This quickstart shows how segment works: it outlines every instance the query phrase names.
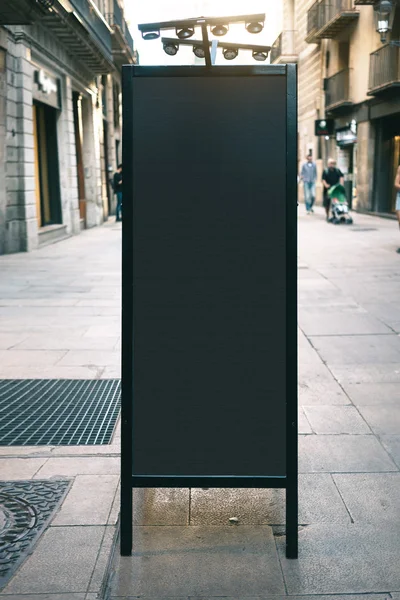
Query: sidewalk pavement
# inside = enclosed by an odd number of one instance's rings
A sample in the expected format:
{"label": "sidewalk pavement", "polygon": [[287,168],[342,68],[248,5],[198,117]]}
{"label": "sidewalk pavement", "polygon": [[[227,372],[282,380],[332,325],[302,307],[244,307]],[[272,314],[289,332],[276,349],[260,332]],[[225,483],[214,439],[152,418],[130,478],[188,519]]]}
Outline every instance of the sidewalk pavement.
{"label": "sidewalk pavement", "polygon": [[[28,254],[0,256],[0,379],[111,379],[120,377],[120,310],[121,284],[120,261],[121,226],[112,222],[104,226],[86,231],[80,235]],[[110,446],[20,446],[0,447],[0,479],[4,481],[32,480],[69,481],[68,493],[50,525],[35,544],[32,554],[19,568],[0,594],[10,600],[92,600],[103,595],[103,582],[112,549],[119,509],[120,435],[117,427]],[[4,524],[0,505],[0,532]]]}
{"label": "sidewalk pavement", "polygon": [[[177,598],[200,597],[258,598],[296,596],[351,598],[355,594],[368,594],[367,598],[400,600],[400,305],[400,257],[395,251],[400,243],[400,235],[394,221],[355,214],[353,227],[327,224],[320,209],[309,217],[299,205],[299,362],[300,556],[296,562],[284,557],[284,498],[281,490],[139,490],[134,495],[134,556],[114,559],[108,590],[103,585],[118,514],[119,430],[108,447],[1,447],[0,473],[3,480],[70,478],[72,485],[61,507],[27,559],[0,594],[10,600],[93,600],[97,597],[128,598]],[[0,257],[0,378],[119,378],[120,227],[114,223],[30,254]],[[232,516],[238,517],[238,526],[228,524]]]}

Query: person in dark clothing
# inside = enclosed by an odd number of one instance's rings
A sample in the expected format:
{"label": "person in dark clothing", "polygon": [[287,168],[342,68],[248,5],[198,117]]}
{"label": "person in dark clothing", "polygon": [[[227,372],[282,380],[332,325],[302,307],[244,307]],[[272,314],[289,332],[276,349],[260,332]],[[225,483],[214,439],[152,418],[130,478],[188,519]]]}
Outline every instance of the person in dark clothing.
{"label": "person in dark clothing", "polygon": [[122,163],[118,167],[117,171],[114,175],[113,180],[113,187],[115,194],[116,192],[117,200],[116,217],[116,221],[121,221],[122,205]]}
{"label": "person in dark clothing", "polygon": [[323,171],[322,180],[323,185],[324,189],[323,200],[323,204],[326,212],[326,216],[327,222],[329,219],[329,214],[330,210],[331,200],[328,194],[328,190],[339,183],[342,185],[344,184],[344,176],[342,172],[336,166],[336,161],[331,158],[328,161],[328,167]]}

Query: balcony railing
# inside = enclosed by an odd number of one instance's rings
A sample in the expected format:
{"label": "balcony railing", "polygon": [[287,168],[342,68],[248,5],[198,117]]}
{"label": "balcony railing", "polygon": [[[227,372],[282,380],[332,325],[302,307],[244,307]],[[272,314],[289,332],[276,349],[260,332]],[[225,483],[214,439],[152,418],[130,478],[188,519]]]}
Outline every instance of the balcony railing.
{"label": "balcony railing", "polygon": [[24,25],[32,23],[39,20],[52,5],[55,0],[0,0],[0,25]]}
{"label": "balcony railing", "polygon": [[124,27],[124,21],[123,12],[117,0],[113,0],[113,11],[114,12],[109,15],[109,21],[110,25],[118,25],[123,31]]}
{"label": "balcony railing", "polygon": [[311,7],[308,12],[307,19],[307,34],[306,41],[309,43],[315,43],[324,38],[334,38],[339,34],[353,21],[359,17],[359,11],[353,8],[353,0],[317,0]]}
{"label": "balcony railing", "polygon": [[88,0],[69,0],[74,9],[77,11],[85,26],[88,29],[96,43],[108,59],[112,60],[112,48],[110,31],[105,21],[101,16],[99,12],[95,9],[95,5]]}
{"label": "balcony railing", "polygon": [[117,0],[113,0],[113,12],[107,15],[107,19],[111,27],[114,28],[117,26],[124,37],[126,42],[130,48],[133,54],[134,48],[134,44],[133,39],[128,26],[124,18],[123,12]]}
{"label": "balcony railing", "polygon": [[370,59],[369,88],[368,95],[374,95],[387,89],[400,86],[400,46],[389,42],[371,54]]}
{"label": "balcony railing", "polygon": [[330,111],[352,104],[350,97],[350,69],[345,69],[340,71],[331,77],[325,80],[325,107],[326,111]]}
{"label": "balcony railing", "polygon": [[284,30],[273,43],[271,49],[270,56],[271,64],[277,61],[284,62],[295,62],[297,54],[295,50],[295,37],[296,31]]}

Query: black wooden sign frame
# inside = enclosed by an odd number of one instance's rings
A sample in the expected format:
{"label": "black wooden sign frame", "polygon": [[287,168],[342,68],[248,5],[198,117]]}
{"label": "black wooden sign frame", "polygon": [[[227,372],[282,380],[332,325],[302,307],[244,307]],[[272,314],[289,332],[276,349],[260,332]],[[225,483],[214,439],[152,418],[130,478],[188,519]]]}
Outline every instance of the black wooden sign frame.
{"label": "black wooden sign frame", "polygon": [[[184,487],[219,488],[284,488],[286,492],[286,554],[288,558],[298,558],[298,519],[297,376],[297,74],[296,65],[269,65],[250,67],[143,67],[123,66],[123,192],[122,297],[122,392],[121,447],[121,555],[128,556],[132,551],[132,488]],[[132,104],[134,81],[135,77],[223,77],[229,75],[263,77],[280,75],[286,79],[286,131],[281,133],[286,136],[286,364],[286,476],[211,476],[143,475],[133,475],[133,443],[134,355],[133,351],[134,325],[134,283],[132,271],[134,245],[132,236],[133,226],[134,184],[131,166],[134,149]]]}

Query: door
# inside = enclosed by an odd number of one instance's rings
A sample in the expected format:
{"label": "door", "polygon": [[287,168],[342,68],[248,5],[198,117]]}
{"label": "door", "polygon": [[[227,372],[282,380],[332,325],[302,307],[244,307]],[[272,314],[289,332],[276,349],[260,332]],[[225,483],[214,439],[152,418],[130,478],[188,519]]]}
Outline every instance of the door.
{"label": "door", "polygon": [[374,208],[377,212],[390,213],[395,212],[395,203],[396,193],[394,186],[395,173],[400,162],[400,113],[395,115],[381,119],[377,123],[377,138],[375,158]]}
{"label": "door", "polygon": [[[393,150],[392,173],[392,182],[394,182],[396,176],[397,170],[400,164],[400,135],[395,135],[392,140]],[[393,184],[392,189],[392,201],[391,212],[395,212],[396,200],[397,192]]]}
{"label": "door", "polygon": [[60,191],[57,135],[57,113],[56,109],[41,103],[35,103],[33,109],[34,139],[35,177],[35,190],[37,214],[38,223],[39,227],[60,223],[62,223]]}
{"label": "door", "polygon": [[34,160],[35,182],[35,190],[36,210],[36,214],[38,223],[38,227],[42,227],[41,208],[41,184],[40,186],[39,148],[37,114],[37,107],[34,103],[33,108],[33,122],[34,144]]}
{"label": "door", "polygon": [[86,204],[85,183],[84,176],[83,153],[83,136],[82,113],[82,98],[80,94],[76,92],[73,92],[73,107],[74,121],[75,141],[77,165],[78,194],[79,198],[79,205],[80,217],[85,223],[86,219]]}

